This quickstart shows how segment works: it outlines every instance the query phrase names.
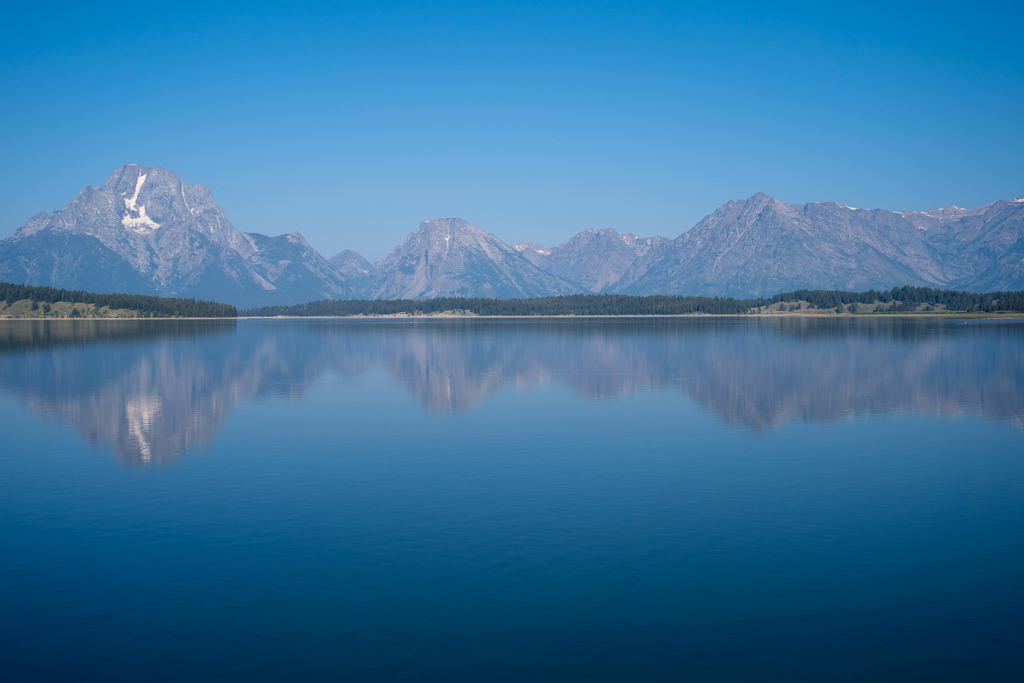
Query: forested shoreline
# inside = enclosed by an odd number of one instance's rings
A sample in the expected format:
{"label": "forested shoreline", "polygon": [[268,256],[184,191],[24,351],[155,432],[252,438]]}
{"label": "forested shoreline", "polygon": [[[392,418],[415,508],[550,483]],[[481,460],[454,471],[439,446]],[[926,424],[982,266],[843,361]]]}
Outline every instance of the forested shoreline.
{"label": "forested shoreline", "polygon": [[169,298],[132,294],[107,294],[40,286],[22,285],[0,282],[0,317],[65,318],[143,317],[148,318],[232,318],[238,315],[236,307],[228,304],[184,298]]}
{"label": "forested shoreline", "polygon": [[251,317],[335,317],[419,315],[534,316],[655,315],[738,315],[800,311],[846,314],[957,312],[962,313],[1024,313],[1024,291],[987,293],[975,293],[906,286],[884,291],[849,292],[837,290],[798,290],[767,298],[747,299],[695,296],[663,296],[589,295],[581,294],[525,299],[441,298],[421,300],[325,300],[290,306],[270,306],[240,311],[240,315]]}
{"label": "forested shoreline", "polygon": [[324,300],[289,306],[271,306],[239,311],[232,305],[209,301],[130,294],[106,294],[0,282],[0,317],[45,318],[173,318],[294,317],[356,317],[454,315],[479,316],[604,316],[627,315],[739,315],[801,312],[830,314],[1024,313],[1024,291],[977,293],[909,286],[861,292],[834,290],[797,290],[767,298],[745,299],[698,296],[643,296],[578,294],[527,299],[443,298],[420,300]]}

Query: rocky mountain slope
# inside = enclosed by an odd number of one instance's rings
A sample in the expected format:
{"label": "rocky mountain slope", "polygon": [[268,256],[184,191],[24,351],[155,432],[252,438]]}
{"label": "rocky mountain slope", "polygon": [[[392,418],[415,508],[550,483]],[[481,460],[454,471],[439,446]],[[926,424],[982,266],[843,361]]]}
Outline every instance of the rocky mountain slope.
{"label": "rocky mountain slope", "polygon": [[563,279],[578,285],[581,291],[592,293],[614,291],[625,274],[638,263],[644,263],[669,245],[670,240],[663,237],[638,237],[629,233],[621,235],[613,229],[586,229],[552,250],[531,243],[523,242],[516,245],[517,249],[540,268]]}
{"label": "rocky mountain slope", "polygon": [[361,292],[368,286],[376,272],[376,266],[358,253],[351,250],[344,250],[329,259],[331,266]]}
{"label": "rocky mountain slope", "polygon": [[233,227],[206,187],[184,183],[175,172],[159,167],[124,166],[116,170],[101,187],[86,187],[66,208],[49,214],[37,214],[11,237],[0,242],[0,280],[104,292],[131,292],[218,300],[243,306],[272,301],[297,303],[305,300],[353,296],[357,290],[297,233],[276,237],[242,233]]}
{"label": "rocky mountain slope", "polygon": [[702,294],[732,296],[760,296],[799,288],[861,290],[908,284],[983,291],[1024,287],[1024,199],[1001,201],[973,210],[955,208],[903,213],[852,208],[831,201],[790,206],[761,193],[743,201],[727,203],[676,239],[653,252],[652,258],[638,261],[620,280],[614,291],[631,294]]}
{"label": "rocky mountain slope", "polygon": [[418,232],[409,235],[405,243],[396,249],[377,265],[371,282],[364,291],[368,298],[392,298],[415,299],[446,297],[518,298],[544,296],[579,291],[576,285],[541,270],[512,247],[464,220],[456,218],[437,218],[422,223]]}
{"label": "rocky mountain slope", "polygon": [[620,234],[613,229],[585,230],[553,249],[525,241],[511,246],[458,217],[427,220],[383,261],[372,263],[353,251],[344,251],[327,260],[298,233],[272,237],[235,230],[206,187],[186,183],[167,168],[126,165],[114,172],[102,187],[86,187],[65,209],[33,217],[11,237],[0,241],[0,281],[106,292],[122,292],[211,299],[246,307],[346,298],[428,298],[446,296],[516,298],[574,293],[689,294],[748,297],[802,289],[886,289],[907,284],[978,291],[1024,290],[1024,198],[1004,200],[972,210],[955,207],[901,213],[877,209],[859,209],[832,202],[790,205],[763,194],[726,204],[674,239]]}

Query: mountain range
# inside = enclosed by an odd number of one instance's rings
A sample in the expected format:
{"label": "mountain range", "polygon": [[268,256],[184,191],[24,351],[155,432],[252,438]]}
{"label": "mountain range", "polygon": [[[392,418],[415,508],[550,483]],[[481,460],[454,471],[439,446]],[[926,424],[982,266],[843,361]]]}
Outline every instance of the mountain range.
{"label": "mountain range", "polygon": [[955,207],[909,212],[854,208],[830,201],[791,206],[762,193],[741,201],[729,202],[674,239],[620,234],[612,229],[587,229],[555,248],[524,241],[511,245],[458,217],[427,220],[381,262],[373,263],[349,249],[326,259],[297,232],[274,237],[238,231],[204,185],[186,183],[168,168],[125,165],[116,170],[101,187],[86,187],[64,209],[34,216],[12,236],[0,241],[0,281],[106,292],[124,292],[219,300],[242,307],[346,298],[430,298],[443,296],[519,298],[575,293],[690,294],[749,297],[799,289],[886,289],[907,284],[979,291],[1024,289],[1024,196],[973,209]]}

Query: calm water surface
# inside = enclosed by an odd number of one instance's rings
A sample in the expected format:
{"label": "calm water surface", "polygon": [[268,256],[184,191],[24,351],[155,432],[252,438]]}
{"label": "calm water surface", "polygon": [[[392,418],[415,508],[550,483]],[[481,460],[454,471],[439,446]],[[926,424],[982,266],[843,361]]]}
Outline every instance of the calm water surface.
{"label": "calm water surface", "polygon": [[338,680],[1022,680],[1024,670],[1024,325],[1014,321],[705,318],[597,320],[0,321],[0,680]]}

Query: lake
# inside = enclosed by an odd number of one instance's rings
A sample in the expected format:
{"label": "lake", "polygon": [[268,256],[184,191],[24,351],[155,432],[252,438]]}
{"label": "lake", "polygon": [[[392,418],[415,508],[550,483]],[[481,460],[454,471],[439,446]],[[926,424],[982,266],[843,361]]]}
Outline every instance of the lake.
{"label": "lake", "polygon": [[72,680],[134,681],[331,679],[372,680],[1017,681],[1024,675],[1024,320],[699,317],[695,318],[136,321],[0,321],[0,541],[0,677],[5,681]]}

